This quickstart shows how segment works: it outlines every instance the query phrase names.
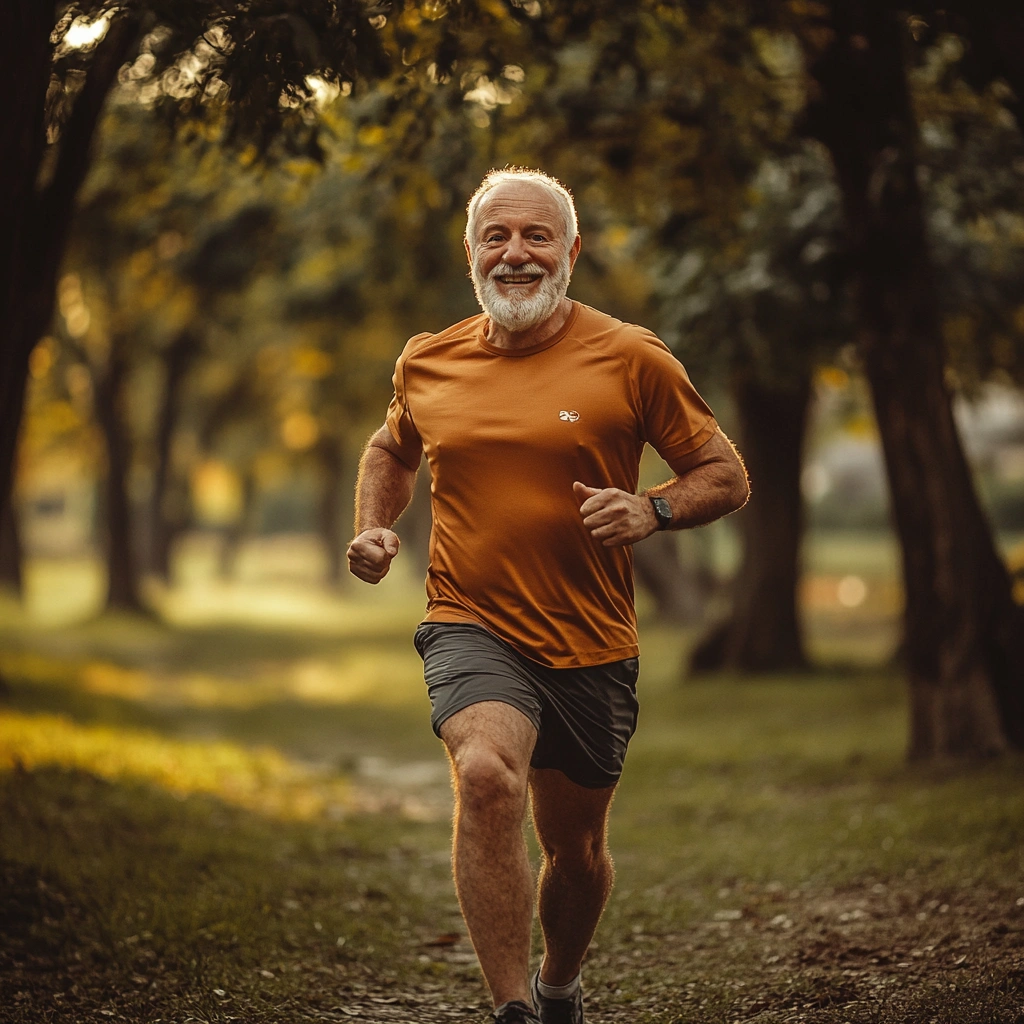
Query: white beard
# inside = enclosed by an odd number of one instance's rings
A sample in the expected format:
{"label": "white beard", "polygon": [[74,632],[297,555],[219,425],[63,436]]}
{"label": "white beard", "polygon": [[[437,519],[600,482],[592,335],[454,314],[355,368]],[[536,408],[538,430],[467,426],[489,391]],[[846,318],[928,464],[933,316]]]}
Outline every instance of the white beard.
{"label": "white beard", "polygon": [[[521,332],[542,323],[554,313],[567,291],[571,270],[569,256],[567,253],[553,275],[548,275],[538,264],[530,263],[515,268],[503,262],[494,267],[487,277],[480,272],[476,259],[472,265],[472,279],[478,303],[495,324],[510,331]],[[536,294],[529,296],[520,296],[514,293],[509,298],[500,294],[493,278],[515,273],[542,274]]]}

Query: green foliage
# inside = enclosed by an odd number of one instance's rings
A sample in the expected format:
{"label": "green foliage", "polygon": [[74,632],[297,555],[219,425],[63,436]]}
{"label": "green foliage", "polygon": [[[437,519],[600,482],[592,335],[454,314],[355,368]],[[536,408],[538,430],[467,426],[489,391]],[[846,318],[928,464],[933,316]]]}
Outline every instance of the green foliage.
{"label": "green foliage", "polygon": [[[138,34],[137,52],[121,74],[122,85],[142,103],[156,106],[171,119],[198,118],[204,122],[212,109],[225,115],[226,138],[252,143],[264,151],[275,144],[288,151],[319,155],[314,127],[310,122],[319,88],[382,78],[391,67],[376,23],[381,15],[375,4],[354,0],[340,4],[322,0],[279,2],[267,0],[241,4],[211,0],[140,0],[130,5],[87,1],[61,4],[55,27],[54,79],[66,94],[73,94],[75,80],[87,66],[96,40],[75,46],[76,37],[89,39],[89,25],[120,18],[133,20]],[[51,126],[61,124],[61,103],[52,107]]]}
{"label": "green foliage", "polygon": [[926,51],[913,75],[914,94],[921,131],[923,171],[933,254],[940,281],[945,340],[950,362],[962,386],[972,392],[986,378],[1019,384],[1024,380],[1024,314],[1019,285],[1024,269],[1024,139],[1006,104],[1012,99],[1003,83],[987,83],[977,90],[968,84],[967,50],[962,38],[944,34]]}

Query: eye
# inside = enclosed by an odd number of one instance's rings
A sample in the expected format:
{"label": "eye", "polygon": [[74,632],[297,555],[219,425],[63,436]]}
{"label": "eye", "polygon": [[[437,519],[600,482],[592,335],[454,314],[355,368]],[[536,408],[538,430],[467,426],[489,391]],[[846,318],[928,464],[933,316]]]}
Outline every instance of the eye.
{"label": "eye", "polygon": [[492,233],[485,238],[485,242],[498,242],[502,241],[504,236],[498,233]]}
{"label": "eye", "polygon": [[534,232],[530,237],[532,241],[539,242],[543,242],[547,240],[546,236],[544,234]]}

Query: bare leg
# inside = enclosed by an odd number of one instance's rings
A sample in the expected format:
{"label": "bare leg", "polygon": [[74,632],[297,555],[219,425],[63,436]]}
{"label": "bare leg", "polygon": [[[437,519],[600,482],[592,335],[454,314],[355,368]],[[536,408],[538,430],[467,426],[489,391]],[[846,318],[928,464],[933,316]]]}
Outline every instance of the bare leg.
{"label": "bare leg", "polygon": [[539,887],[539,917],[546,947],[540,975],[545,983],[556,986],[566,985],[576,977],[612,888],[614,870],[606,841],[608,811],[616,787],[590,789],[578,786],[556,769],[535,769],[530,774],[534,822],[543,856]]}
{"label": "bare leg", "polygon": [[529,765],[537,733],[528,718],[510,705],[488,700],[461,710],[442,724],[440,732],[451,759],[456,802],[454,826],[453,863],[456,889],[464,918],[495,1006],[516,998],[529,1004],[528,974],[534,886],[522,829],[526,806]]}

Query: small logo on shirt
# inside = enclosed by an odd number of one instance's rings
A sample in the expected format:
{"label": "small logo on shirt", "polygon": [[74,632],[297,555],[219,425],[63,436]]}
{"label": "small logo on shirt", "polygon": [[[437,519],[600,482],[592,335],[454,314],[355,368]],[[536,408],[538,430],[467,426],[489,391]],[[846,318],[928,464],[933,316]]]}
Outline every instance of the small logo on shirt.
{"label": "small logo on shirt", "polygon": [[561,410],[559,413],[559,420],[570,422],[575,422],[580,418],[578,412],[574,410]]}

